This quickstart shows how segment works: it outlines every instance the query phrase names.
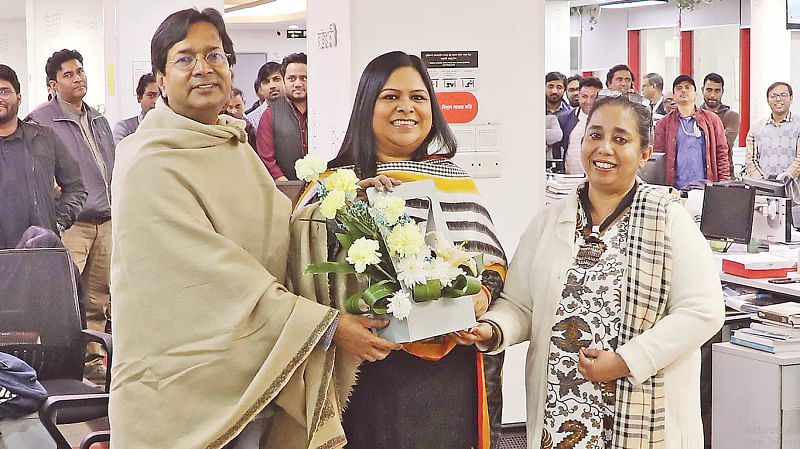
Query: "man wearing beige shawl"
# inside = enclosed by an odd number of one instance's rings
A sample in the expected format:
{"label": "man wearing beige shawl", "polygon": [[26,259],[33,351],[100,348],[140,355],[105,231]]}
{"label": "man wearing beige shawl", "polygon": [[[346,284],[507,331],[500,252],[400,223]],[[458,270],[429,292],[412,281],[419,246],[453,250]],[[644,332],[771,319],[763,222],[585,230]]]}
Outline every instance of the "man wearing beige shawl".
{"label": "man wearing beige shawl", "polygon": [[158,28],[151,44],[152,65],[162,97],[134,134],[118,145],[114,181],[112,279],[114,342],[110,408],[112,444],[116,449],[135,448],[337,448],[346,444],[340,421],[341,400],[334,379],[335,348],[353,360],[382,358],[398,346],[372,335],[366,327],[386,325],[377,321],[337,313],[324,294],[318,302],[293,294],[283,286],[288,257],[290,201],[280,193],[255,152],[247,144],[244,121],[217,115],[230,93],[235,55],[220,14],[214,10],[189,9],[172,14]]}

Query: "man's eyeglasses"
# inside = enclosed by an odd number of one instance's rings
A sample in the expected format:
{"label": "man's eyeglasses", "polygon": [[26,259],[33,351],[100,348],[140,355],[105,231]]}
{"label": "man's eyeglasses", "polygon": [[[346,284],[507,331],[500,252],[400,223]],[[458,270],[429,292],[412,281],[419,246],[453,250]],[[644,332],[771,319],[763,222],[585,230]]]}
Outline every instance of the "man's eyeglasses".
{"label": "man's eyeglasses", "polygon": [[790,94],[787,92],[783,92],[779,93],[770,93],[769,98],[773,100],[784,99],[784,100],[789,98]]}
{"label": "man's eyeglasses", "polygon": [[0,88],[0,98],[4,98],[7,99],[18,94],[12,89],[4,88]]}
{"label": "man's eyeglasses", "polygon": [[194,68],[198,60],[202,58],[211,66],[217,67],[227,65],[229,61],[230,54],[218,52],[211,52],[203,56],[195,56],[183,55],[179,56],[174,60],[166,61],[169,63],[174,65],[178,70],[190,70]]}
{"label": "man's eyeglasses", "polygon": [[646,98],[638,94],[632,93],[627,93],[612,89],[602,89],[597,92],[597,99],[605,97],[614,98],[622,97],[633,103],[640,104],[649,108],[651,107],[651,102]]}

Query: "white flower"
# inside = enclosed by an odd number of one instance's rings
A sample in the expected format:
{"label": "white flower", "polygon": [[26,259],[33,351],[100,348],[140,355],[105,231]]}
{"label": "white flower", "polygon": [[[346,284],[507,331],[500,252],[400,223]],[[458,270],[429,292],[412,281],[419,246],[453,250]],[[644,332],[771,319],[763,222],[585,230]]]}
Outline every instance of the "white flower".
{"label": "white flower", "polygon": [[341,191],[332,191],[327,194],[325,198],[321,203],[319,207],[320,211],[326,218],[331,219],[335,217],[338,209],[342,208],[345,204],[345,193]]}
{"label": "white flower", "polygon": [[406,319],[410,314],[412,306],[410,295],[407,291],[399,290],[388,299],[388,313],[390,313],[399,320]]}
{"label": "white flower", "polygon": [[430,264],[429,274],[428,275],[430,279],[438,279],[441,283],[443,287],[447,287],[451,286],[453,280],[460,275],[464,273],[462,269],[454,266],[443,258],[437,257]]}
{"label": "white flower", "polygon": [[401,225],[394,226],[385,241],[390,251],[403,257],[414,255],[421,251],[425,246],[424,239],[416,223],[412,222]]}
{"label": "white flower", "polygon": [[346,261],[355,267],[356,272],[361,273],[365,271],[367,265],[380,263],[379,246],[379,242],[365,237],[361,237],[353,242],[348,250],[347,254]]}
{"label": "white flower", "polygon": [[349,169],[338,169],[338,170],[326,178],[325,178],[324,183],[327,189],[332,192],[337,191],[341,191],[346,194],[350,194],[354,196],[357,192],[359,180],[354,171]]}
{"label": "white flower", "polygon": [[417,284],[425,284],[428,280],[429,261],[428,263],[423,255],[416,255],[403,258],[396,264],[397,272],[397,278],[410,288]]}
{"label": "white flower", "polygon": [[470,267],[474,274],[477,270],[475,260],[460,246],[455,246],[444,238],[437,232],[428,233],[433,236],[435,240],[435,245],[434,249],[437,255],[445,260],[455,267],[462,265],[466,265]]}
{"label": "white flower", "polygon": [[301,159],[300,159],[295,162],[295,168],[297,176],[300,179],[309,182],[316,181],[319,179],[319,175],[327,169],[327,164],[325,160],[318,156],[309,154]]}
{"label": "white flower", "polygon": [[400,216],[402,216],[405,210],[405,201],[401,198],[390,195],[381,195],[374,202],[373,207],[379,211],[383,215],[386,225],[390,226],[394,226],[397,222]]}

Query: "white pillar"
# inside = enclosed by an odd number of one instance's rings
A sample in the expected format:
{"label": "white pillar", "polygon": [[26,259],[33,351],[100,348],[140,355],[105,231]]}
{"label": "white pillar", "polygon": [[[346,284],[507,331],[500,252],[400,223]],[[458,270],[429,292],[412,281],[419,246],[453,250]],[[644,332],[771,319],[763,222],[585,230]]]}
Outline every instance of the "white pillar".
{"label": "white pillar", "polygon": [[[157,27],[172,13],[187,8],[195,7],[201,10],[208,7],[214,8],[222,12],[224,8],[224,0],[91,0],[103,3],[105,56],[107,79],[107,100],[106,115],[112,126],[119,120],[138,114],[140,110],[135,94],[138,72],[134,73],[136,67],[150,67],[150,42]],[[46,0],[59,2],[64,0]],[[77,0],[67,0],[66,3]]]}
{"label": "white pillar", "polygon": [[[535,211],[542,206],[544,177],[543,97],[544,71],[544,2],[515,2],[503,8],[491,7],[481,0],[408,0],[401,9],[392,3],[367,0],[309,0],[307,22],[309,58],[309,79],[310,147],[312,152],[331,158],[338,152],[352,108],[355,91],[363,68],[375,57],[388,51],[399,50],[419,55],[421,51],[452,50],[478,50],[479,70],[478,90],[474,93],[478,100],[479,110],[473,124],[498,123],[499,127],[501,173],[499,178],[478,179],[478,184],[489,205],[507,251],[512,252],[522,231]],[[336,47],[320,48],[317,33],[330,29],[331,23],[335,26],[337,36]]]}
{"label": "white pillar", "polygon": [[[544,42],[545,2],[540,0],[494,4],[479,0],[405,0],[400,8],[397,3],[368,0],[308,0],[307,20],[309,59],[309,132],[311,152],[330,158],[338,152],[353,105],[353,100],[360,75],[367,63],[380,54],[397,49],[419,55],[421,51],[478,51],[478,113],[472,124],[498,124],[500,177],[476,179],[496,226],[501,241],[510,259],[516,247],[520,236],[534,214],[543,204],[545,146],[544,141],[544,100],[545,46]],[[524,345],[512,348],[507,355],[504,383],[504,422],[525,421],[524,366]],[[336,30],[336,46],[319,45],[317,34],[331,29],[332,23]]]}
{"label": "white pillar", "polygon": [[569,2],[546,1],[545,6],[545,68],[546,72],[558,71],[569,77],[570,71],[570,6]]}
{"label": "white pillar", "polygon": [[[87,76],[87,92],[85,100],[88,104],[101,110],[105,109],[105,81],[102,0],[29,0],[26,7],[27,63],[28,95],[23,101],[23,111],[29,111],[47,100],[45,65],[48,58],[55,52],[64,48],[78,51],[83,56],[85,69]],[[20,66],[17,70],[20,77],[27,75]]]}
{"label": "white pillar", "polygon": [[765,117],[771,113],[766,98],[766,90],[770,84],[776,81],[791,82],[791,32],[786,29],[786,2],[771,0],[751,0],[751,47],[750,51],[751,65],[750,83],[751,89],[751,123]]}

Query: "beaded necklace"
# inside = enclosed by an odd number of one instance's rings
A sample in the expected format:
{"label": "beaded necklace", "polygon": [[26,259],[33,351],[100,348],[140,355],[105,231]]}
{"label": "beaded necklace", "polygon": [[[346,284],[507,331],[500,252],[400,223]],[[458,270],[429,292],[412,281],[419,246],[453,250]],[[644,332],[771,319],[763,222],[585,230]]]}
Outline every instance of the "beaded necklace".
{"label": "beaded necklace", "polygon": [[632,204],[638,185],[635,181],[633,186],[621,201],[616,208],[599,226],[592,223],[591,205],[588,195],[588,186],[579,191],[579,199],[585,214],[585,223],[581,231],[584,237],[584,242],[579,249],[576,260],[577,264],[582,268],[586,269],[590,268],[596,264],[602,256],[606,249],[606,245],[599,236]]}

